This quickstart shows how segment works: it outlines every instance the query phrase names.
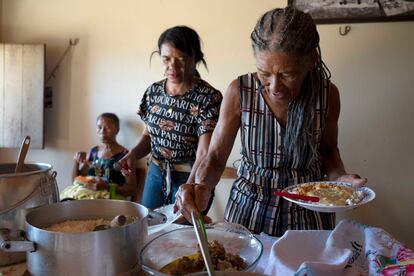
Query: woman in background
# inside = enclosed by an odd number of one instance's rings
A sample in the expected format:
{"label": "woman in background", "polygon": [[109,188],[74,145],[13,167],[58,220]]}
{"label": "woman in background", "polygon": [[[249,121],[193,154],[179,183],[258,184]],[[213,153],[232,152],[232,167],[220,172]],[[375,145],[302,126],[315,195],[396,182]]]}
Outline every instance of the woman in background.
{"label": "woman in background", "polygon": [[[174,196],[180,185],[187,182],[194,182],[195,169],[208,150],[211,134],[218,120],[219,110],[222,99],[221,93],[201,78],[196,68],[199,63],[206,65],[198,34],[191,28],[184,26],[177,26],[163,31],[158,40],[158,54],[160,54],[164,71],[165,79],[154,83],[147,88],[141,101],[138,113],[145,123],[146,127],[141,138],[137,144],[123,160],[131,168],[135,168],[135,161],[150,154],[146,179],[141,204],[152,209],[174,202]],[[128,175],[129,170],[123,170],[124,174]],[[212,190],[208,198],[212,198]]]}
{"label": "woman in background", "polygon": [[74,157],[73,173],[72,174],[74,180],[79,176],[89,176],[88,180],[81,184],[86,188],[97,191],[109,191],[111,185],[115,192],[123,196],[134,196],[137,192],[135,173],[131,173],[128,177],[124,177],[120,171],[114,169],[114,164],[124,157],[129,151],[117,142],[116,137],[120,129],[119,124],[119,119],[114,113],[104,113],[99,115],[96,122],[97,130],[101,144],[91,148],[88,153],[84,152],[77,152]]}

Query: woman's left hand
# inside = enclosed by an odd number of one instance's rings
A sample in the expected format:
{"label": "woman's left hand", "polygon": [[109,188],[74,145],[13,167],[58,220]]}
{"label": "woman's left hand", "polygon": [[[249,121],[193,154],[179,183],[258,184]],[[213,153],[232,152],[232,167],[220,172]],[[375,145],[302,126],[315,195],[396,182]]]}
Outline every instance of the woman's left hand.
{"label": "woman's left hand", "polygon": [[84,184],[84,187],[89,189],[97,191],[100,190],[108,190],[108,185],[106,181],[99,177],[95,177],[93,180],[88,182]]}
{"label": "woman's left hand", "polygon": [[361,178],[359,175],[355,174],[346,174],[337,178],[336,181],[347,182],[352,183],[353,187],[357,187],[356,188],[364,186],[367,182],[368,181],[367,178]]}

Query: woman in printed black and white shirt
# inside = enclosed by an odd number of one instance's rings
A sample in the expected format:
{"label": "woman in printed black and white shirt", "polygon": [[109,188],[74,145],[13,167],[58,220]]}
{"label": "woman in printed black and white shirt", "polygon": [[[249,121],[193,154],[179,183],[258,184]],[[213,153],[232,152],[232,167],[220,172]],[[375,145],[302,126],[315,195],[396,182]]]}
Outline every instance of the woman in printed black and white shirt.
{"label": "woman in printed black and white shirt", "polygon": [[[200,161],[207,153],[211,135],[217,122],[222,96],[220,92],[201,79],[196,66],[201,63],[207,66],[201,49],[199,35],[192,29],[185,26],[177,26],[163,31],[158,41],[158,52],[161,57],[166,78],[151,85],[146,91],[141,101],[138,112],[146,126],[143,135],[137,144],[122,161],[127,163],[129,168],[133,168],[135,161],[144,157],[150,153],[150,158],[148,162],[148,169],[141,204],[149,208],[156,208],[169,203],[173,203],[175,199],[175,194],[181,184],[188,182],[194,182],[195,169]],[[124,175],[132,172],[130,170],[123,170]]]}

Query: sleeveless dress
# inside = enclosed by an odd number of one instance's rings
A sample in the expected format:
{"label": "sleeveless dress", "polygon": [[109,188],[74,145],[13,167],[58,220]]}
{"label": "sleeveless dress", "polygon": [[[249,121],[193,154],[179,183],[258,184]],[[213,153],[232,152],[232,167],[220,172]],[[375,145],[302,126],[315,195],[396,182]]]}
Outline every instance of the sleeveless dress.
{"label": "sleeveless dress", "polygon": [[[333,229],[335,224],[335,215],[331,213],[320,213],[305,209],[278,196],[273,195],[274,192],[295,184],[321,180],[321,162],[319,156],[310,166],[304,166],[295,160],[289,168],[283,162],[283,144],[284,128],[278,123],[277,119],[267,105],[261,93],[261,83],[252,73],[238,77],[239,82],[241,121],[240,127],[241,133],[241,151],[242,157],[238,169],[238,177],[233,184],[225,212],[225,220],[243,225],[254,233],[263,232],[273,236],[282,236],[287,229]],[[315,128],[314,134],[315,147],[318,151],[322,130],[325,124],[327,113],[327,102],[329,82],[325,82],[324,88],[318,96],[314,120]]]}

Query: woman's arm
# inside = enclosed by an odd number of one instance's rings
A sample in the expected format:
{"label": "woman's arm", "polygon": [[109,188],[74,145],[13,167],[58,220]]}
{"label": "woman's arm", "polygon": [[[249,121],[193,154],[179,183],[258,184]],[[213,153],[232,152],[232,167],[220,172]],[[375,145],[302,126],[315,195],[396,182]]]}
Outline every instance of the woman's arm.
{"label": "woman's arm", "polygon": [[151,150],[151,145],[150,136],[148,131],[147,128],[145,128],[141,137],[137,143],[134,148],[132,148],[130,152],[119,161],[122,165],[123,168],[126,167],[129,169],[122,169],[122,174],[126,177],[128,177],[130,173],[131,174],[135,174],[135,169],[136,169],[135,165],[137,160],[142,158],[149,154]]}
{"label": "woman's arm", "polygon": [[218,122],[212,136],[207,156],[203,160],[197,170],[194,182],[206,185],[212,190],[218,183],[225,168],[227,160],[232,150],[235,139],[240,126],[240,108],[239,83],[237,79],[232,81],[225,94],[221,108]]}
{"label": "woman's arm", "polygon": [[234,80],[228,88],[224,96],[220,111],[219,119],[213,133],[207,155],[201,160],[195,176],[195,182],[200,184],[187,184],[181,185],[176,195],[176,203],[174,207],[175,210],[180,209],[188,221],[191,221],[191,212],[197,213],[206,209],[210,198],[212,189],[216,186],[220,178],[232,149],[240,124],[240,103],[238,81]]}
{"label": "woman's arm", "polygon": [[322,134],[320,148],[320,154],[322,158],[323,169],[323,173],[327,175],[328,180],[334,180],[352,182],[356,186],[363,186],[367,181],[365,178],[361,178],[357,175],[353,174],[348,174],[345,169],[339,151],[337,142],[338,136],[338,122],[340,111],[340,99],[337,87],[331,83],[328,106],[328,114],[326,124]]}
{"label": "woman's arm", "polygon": [[85,176],[87,174],[88,166],[89,168],[87,160],[89,159],[89,154],[90,156],[89,152],[87,157],[86,154],[86,152],[77,152],[74,157],[74,159],[72,171],[72,180],[73,182],[75,178],[80,175],[84,175]]}
{"label": "woman's arm", "polygon": [[132,173],[131,173],[127,176],[125,176],[125,182],[123,186],[116,185],[116,193],[125,196],[131,196],[131,197],[136,195],[138,191],[136,176],[136,169],[134,169]]}
{"label": "woman's arm", "polygon": [[129,154],[130,154],[137,160],[142,158],[149,154],[151,150],[150,137],[148,130],[145,128],[142,135],[140,139],[137,143],[135,147],[131,150]]}
{"label": "woman's arm", "polygon": [[192,167],[192,169],[189,178],[188,177],[187,183],[194,183],[195,181],[195,175],[198,168],[201,162],[207,154],[212,134],[213,133],[205,133],[199,137],[198,144],[197,148],[196,159]]}

